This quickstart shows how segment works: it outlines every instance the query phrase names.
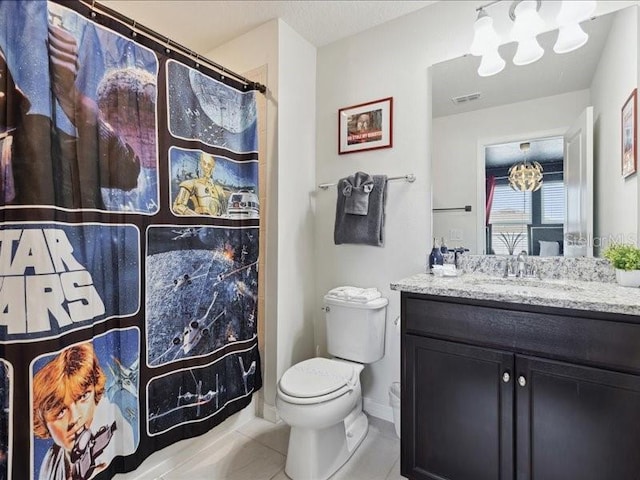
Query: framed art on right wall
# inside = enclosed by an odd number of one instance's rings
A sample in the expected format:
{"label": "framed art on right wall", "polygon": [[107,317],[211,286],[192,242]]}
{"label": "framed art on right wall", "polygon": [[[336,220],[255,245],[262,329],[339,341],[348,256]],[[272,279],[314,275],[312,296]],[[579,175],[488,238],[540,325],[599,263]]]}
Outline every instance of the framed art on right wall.
{"label": "framed art on right wall", "polygon": [[637,172],[637,169],[637,89],[634,89],[622,108],[621,118],[622,134],[622,156],[621,160],[622,168],[622,176],[627,177]]}

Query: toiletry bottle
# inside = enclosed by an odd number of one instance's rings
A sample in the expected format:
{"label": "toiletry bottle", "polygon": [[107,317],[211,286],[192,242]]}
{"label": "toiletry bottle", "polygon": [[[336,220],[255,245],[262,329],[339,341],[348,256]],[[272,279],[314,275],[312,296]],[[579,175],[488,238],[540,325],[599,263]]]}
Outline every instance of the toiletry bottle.
{"label": "toiletry bottle", "polygon": [[439,247],[437,244],[435,237],[434,236],[433,243],[433,247],[430,255],[429,256],[429,270],[431,274],[434,265],[443,265],[443,257]]}
{"label": "toiletry bottle", "polygon": [[444,237],[441,237],[440,250],[441,253],[443,257],[443,264],[448,263],[452,260],[450,258],[449,255],[449,251],[447,245],[446,246]]}
{"label": "toiletry bottle", "polygon": [[443,255],[447,253],[448,253],[448,249],[445,243],[444,237],[441,237],[441,240],[440,251]]}

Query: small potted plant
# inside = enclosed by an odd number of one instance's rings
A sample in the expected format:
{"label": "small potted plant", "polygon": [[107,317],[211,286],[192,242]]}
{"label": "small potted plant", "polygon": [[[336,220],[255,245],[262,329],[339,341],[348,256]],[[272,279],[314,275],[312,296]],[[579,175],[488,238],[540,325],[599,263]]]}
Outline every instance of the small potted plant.
{"label": "small potted plant", "polygon": [[621,286],[636,287],[640,287],[640,249],[634,245],[624,244],[610,244],[604,251],[604,257],[611,262],[612,266],[616,269],[616,277],[617,281]]}

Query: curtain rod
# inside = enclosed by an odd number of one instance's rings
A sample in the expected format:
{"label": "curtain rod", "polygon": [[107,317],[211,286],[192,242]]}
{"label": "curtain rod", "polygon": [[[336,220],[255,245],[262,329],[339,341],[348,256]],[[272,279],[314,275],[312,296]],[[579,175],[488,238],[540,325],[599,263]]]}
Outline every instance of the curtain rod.
{"label": "curtain rod", "polygon": [[133,29],[134,35],[138,31],[150,37],[157,42],[166,44],[167,48],[171,48],[195,61],[197,66],[199,64],[204,64],[216,70],[221,74],[230,76],[243,83],[253,90],[257,90],[265,95],[266,91],[266,86],[260,83],[252,81],[241,75],[228,69],[221,65],[200,55],[196,52],[180,44],[173,41],[168,37],[164,36],[153,30],[124,15],[119,12],[99,3],[94,0],[90,2],[87,0],[80,0],[80,2],[90,9],[93,18],[97,12],[124,23]]}
{"label": "curtain rod", "polygon": [[[399,180],[405,180],[410,183],[414,182],[416,178],[414,174],[408,174],[406,175],[393,177],[389,177],[388,176],[387,181]],[[317,186],[321,189],[326,190],[330,187],[339,184],[337,183],[324,183]]]}

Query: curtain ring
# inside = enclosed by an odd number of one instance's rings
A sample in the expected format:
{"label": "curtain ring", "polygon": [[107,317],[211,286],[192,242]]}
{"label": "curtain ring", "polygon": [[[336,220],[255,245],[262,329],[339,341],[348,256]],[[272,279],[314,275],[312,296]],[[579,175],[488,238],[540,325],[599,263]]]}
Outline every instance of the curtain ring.
{"label": "curtain ring", "polygon": [[91,12],[90,14],[92,18],[94,18],[96,17],[95,6],[96,0],[92,0],[91,8]]}
{"label": "curtain ring", "polygon": [[199,58],[199,54],[197,53],[195,54],[196,58],[195,67],[198,68],[200,67]]}
{"label": "curtain ring", "polygon": [[137,33],[135,29],[137,24],[136,20],[133,20],[132,31],[132,37],[136,37],[137,35]]}
{"label": "curtain ring", "polygon": [[167,37],[166,40],[167,41],[165,51],[167,54],[171,53],[171,51],[169,47],[171,42],[169,37]]}

